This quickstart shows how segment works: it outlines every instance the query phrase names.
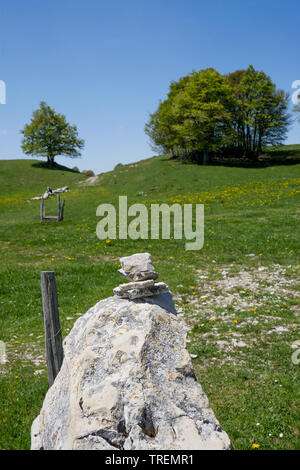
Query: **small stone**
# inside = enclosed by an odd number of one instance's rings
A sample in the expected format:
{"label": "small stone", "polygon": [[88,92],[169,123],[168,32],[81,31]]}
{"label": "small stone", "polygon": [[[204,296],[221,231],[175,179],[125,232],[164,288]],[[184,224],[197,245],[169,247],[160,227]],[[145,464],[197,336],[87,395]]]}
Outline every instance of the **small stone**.
{"label": "small stone", "polygon": [[121,269],[119,269],[119,273],[128,280],[137,281],[149,280],[150,279],[154,280],[158,278],[158,273],[154,269],[152,262],[152,258],[151,254],[147,253],[138,253],[131,256],[120,258]]}
{"label": "small stone", "polygon": [[120,286],[114,289],[114,293],[119,297],[133,300],[134,299],[155,296],[160,295],[160,294],[169,292],[168,286],[164,282],[154,283],[148,287],[144,287],[140,288],[140,284],[143,282],[138,282],[134,288],[127,290],[120,291],[119,288]]}
{"label": "small stone", "polygon": [[233,341],[233,345],[239,347],[247,347],[247,344],[246,343],[242,341],[238,341],[234,339]]}
{"label": "small stone", "polygon": [[154,280],[150,280],[125,283],[120,285],[113,290],[116,295],[120,295],[127,292],[127,291],[135,289],[139,289],[141,290],[154,285]]}

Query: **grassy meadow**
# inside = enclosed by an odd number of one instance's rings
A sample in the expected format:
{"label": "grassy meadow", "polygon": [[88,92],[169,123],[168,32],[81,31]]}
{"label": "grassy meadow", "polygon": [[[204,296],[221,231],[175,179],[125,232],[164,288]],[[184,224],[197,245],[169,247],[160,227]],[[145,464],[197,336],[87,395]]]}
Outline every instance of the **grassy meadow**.
{"label": "grassy meadow", "polygon": [[[112,289],[123,281],[117,271],[119,257],[145,251],[151,252],[160,280],[167,283],[173,294],[180,318],[188,325],[187,346],[192,356],[196,374],[222,427],[229,435],[235,449],[300,449],[300,364],[292,363],[293,343],[300,340],[299,274],[300,164],[300,145],[271,150],[265,164],[260,166],[200,166],[180,163],[165,156],[155,157],[132,164],[120,165],[113,171],[101,174],[92,182],[83,175],[59,166],[51,170],[35,160],[0,160],[0,339],[6,343],[7,362],[0,365],[0,449],[30,449],[30,425],[39,412],[47,389],[47,379],[44,351],[43,319],[41,313],[40,271],[54,269],[58,289],[60,318],[64,336],[68,334],[77,318],[102,298],[112,295]],[[99,240],[96,235],[96,207],[103,202],[118,205],[118,195],[128,195],[128,205],[139,202],[150,208],[152,203],[203,203],[205,208],[205,246],[199,251],[185,251],[185,240]],[[66,201],[64,220],[59,223],[40,223],[40,202],[29,199],[42,194],[49,185],[53,189],[68,185],[71,191],[62,196]],[[46,201],[46,214],[56,215],[57,204],[55,198]],[[281,162],[284,155],[288,157],[287,165]]]}

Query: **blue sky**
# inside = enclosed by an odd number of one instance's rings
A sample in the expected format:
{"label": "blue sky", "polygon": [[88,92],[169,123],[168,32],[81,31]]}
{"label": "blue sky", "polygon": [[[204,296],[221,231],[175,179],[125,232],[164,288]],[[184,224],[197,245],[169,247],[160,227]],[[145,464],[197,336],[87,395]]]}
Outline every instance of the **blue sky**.
{"label": "blue sky", "polygon": [[[7,89],[5,105],[0,104],[0,159],[22,158],[20,129],[29,121],[33,110],[44,100],[58,111],[66,115],[69,122],[78,126],[80,137],[85,139],[86,145],[81,159],[58,158],[57,162],[82,169],[92,169],[97,173],[112,169],[116,164],[136,161],[153,155],[144,131],[145,122],[166,94],[170,82],[192,71],[212,66],[223,74],[251,65],[269,74],[278,87],[292,93],[291,83],[300,78],[299,57],[299,30],[300,0],[139,0],[118,1],[86,0],[11,0],[0,4],[0,80],[5,81]],[[287,143],[300,143],[300,125],[291,128]]]}

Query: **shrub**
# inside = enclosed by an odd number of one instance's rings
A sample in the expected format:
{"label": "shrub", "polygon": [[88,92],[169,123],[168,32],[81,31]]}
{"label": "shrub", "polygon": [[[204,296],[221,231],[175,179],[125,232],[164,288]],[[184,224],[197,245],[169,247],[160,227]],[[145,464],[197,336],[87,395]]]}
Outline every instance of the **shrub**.
{"label": "shrub", "polygon": [[88,177],[90,177],[95,176],[94,172],[91,170],[84,170],[82,173],[86,175]]}
{"label": "shrub", "polygon": [[122,163],[118,163],[114,168],[114,170],[116,170],[122,168],[124,165]]}

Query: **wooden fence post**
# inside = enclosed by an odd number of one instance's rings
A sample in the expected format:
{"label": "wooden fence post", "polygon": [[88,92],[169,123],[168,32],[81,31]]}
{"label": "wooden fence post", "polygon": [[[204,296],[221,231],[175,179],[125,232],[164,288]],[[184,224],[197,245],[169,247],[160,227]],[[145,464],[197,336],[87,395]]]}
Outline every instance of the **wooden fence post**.
{"label": "wooden fence post", "polygon": [[58,221],[64,220],[63,219],[63,214],[65,202],[65,200],[63,200],[62,204],[60,200],[60,195],[58,195]]}
{"label": "wooden fence post", "polygon": [[61,207],[60,196],[58,193],[57,197],[58,211],[58,220],[60,220],[60,215]]}
{"label": "wooden fence post", "polygon": [[60,216],[60,220],[63,220],[63,216],[65,203],[65,200],[63,200],[61,207]]}
{"label": "wooden fence post", "polygon": [[52,385],[61,367],[63,359],[63,349],[61,329],[60,325],[58,307],[57,291],[54,272],[50,271],[41,271],[41,285],[43,310],[45,333],[45,338],[46,356],[49,388]]}
{"label": "wooden fence post", "polygon": [[43,198],[41,199],[40,212],[41,221],[43,221],[43,219],[45,216],[45,202]]}

